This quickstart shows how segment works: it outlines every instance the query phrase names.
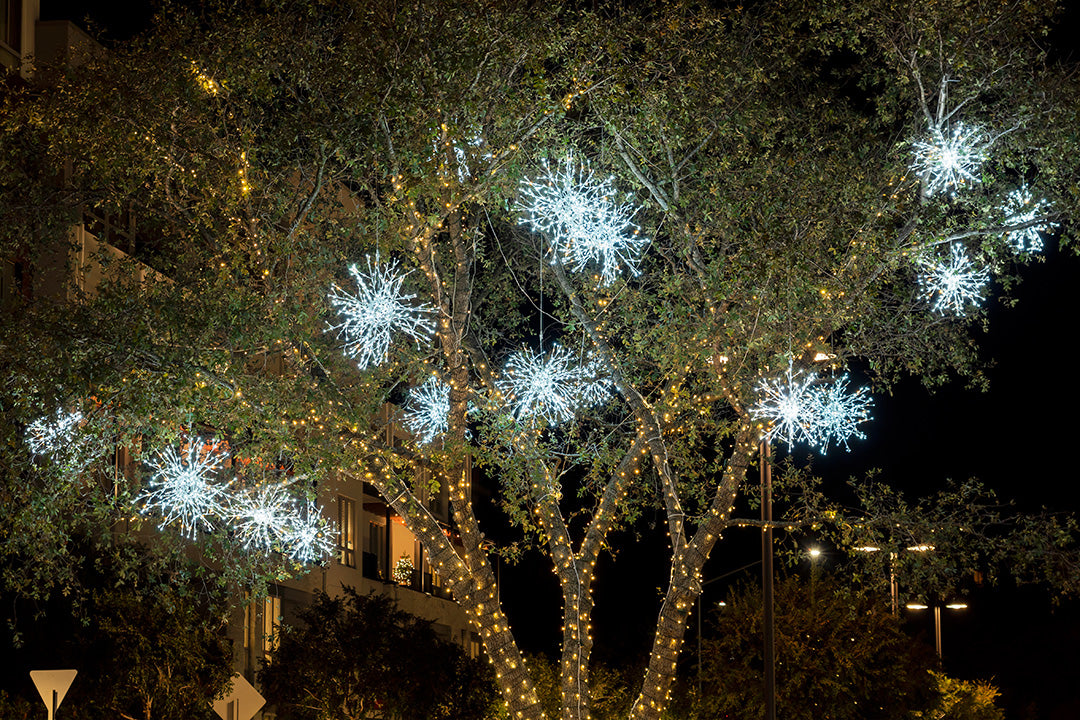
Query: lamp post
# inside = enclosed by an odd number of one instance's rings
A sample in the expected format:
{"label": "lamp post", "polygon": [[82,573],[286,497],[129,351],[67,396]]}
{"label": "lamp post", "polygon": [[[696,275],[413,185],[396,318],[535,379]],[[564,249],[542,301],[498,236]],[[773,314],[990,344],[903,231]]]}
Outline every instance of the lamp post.
{"label": "lamp post", "polygon": [[761,492],[761,509],[763,529],[762,542],[763,619],[764,631],[764,674],[765,720],[776,720],[775,659],[773,568],[772,500],[771,496],[771,470],[769,442],[767,438],[760,443]]}
{"label": "lamp post", "polygon": [[816,607],[816,584],[818,572],[818,560],[823,552],[818,547],[810,547],[807,553],[810,559],[811,567],[810,583],[811,607]]}
{"label": "lamp post", "polygon": [[[896,550],[889,551],[889,571],[891,606],[891,611],[894,617],[899,617],[899,600],[897,566],[899,554]],[[934,545],[924,544],[919,544],[906,547],[905,550],[909,552],[929,552],[935,549]],[[867,553],[880,551],[880,547],[869,545],[854,547],[854,550]]]}
{"label": "lamp post", "polygon": [[[940,662],[942,658],[942,636],[941,625],[942,627],[941,615],[942,605],[936,603],[933,607],[934,614],[935,634],[935,640],[936,652]],[[945,609],[956,610],[966,609],[969,606],[965,603],[955,602],[944,605]],[[923,610],[928,609],[928,605],[920,603],[910,603],[905,606],[910,610]]]}

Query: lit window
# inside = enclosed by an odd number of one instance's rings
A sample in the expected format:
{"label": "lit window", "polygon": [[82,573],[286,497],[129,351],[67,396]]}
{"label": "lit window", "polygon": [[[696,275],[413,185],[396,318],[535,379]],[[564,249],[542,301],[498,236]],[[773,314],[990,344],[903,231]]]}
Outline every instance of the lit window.
{"label": "lit window", "polygon": [[355,500],[342,496],[338,496],[338,508],[339,512],[338,521],[339,532],[338,537],[338,562],[348,567],[356,567],[356,537],[355,514]]}
{"label": "lit window", "polygon": [[278,645],[281,616],[281,601],[280,597],[267,596],[264,601],[263,612],[263,635],[262,639],[264,656],[268,659],[276,650]]}

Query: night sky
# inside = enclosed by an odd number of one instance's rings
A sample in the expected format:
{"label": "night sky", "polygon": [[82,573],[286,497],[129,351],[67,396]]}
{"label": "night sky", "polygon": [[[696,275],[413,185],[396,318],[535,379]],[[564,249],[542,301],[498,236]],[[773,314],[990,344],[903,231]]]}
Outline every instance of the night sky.
{"label": "night sky", "polygon": [[[1078,353],[1075,335],[1080,308],[1080,260],[1051,243],[1044,253],[1045,262],[1031,264],[1024,272],[1024,283],[1013,293],[1020,303],[1013,309],[991,304],[989,333],[984,339],[985,356],[992,361],[990,392],[969,391],[959,383],[931,394],[915,381],[902,382],[891,396],[875,396],[874,420],[865,427],[869,439],[854,443],[851,451],[813,462],[815,470],[836,487],[877,467],[882,479],[914,496],[939,489],[947,478],[977,477],[1022,507],[1080,511],[1080,497],[1074,453],[1080,430],[1080,387],[1072,365]],[[1042,590],[1003,588],[973,593],[969,610],[942,619],[946,671],[962,677],[994,677],[1012,717],[1080,718],[1080,705],[1070,697],[1080,684],[1080,667],[1071,659],[1080,643],[1080,606],[1070,601],[1055,609]],[[662,531],[626,545],[615,562],[606,556],[599,567],[594,624],[599,657],[616,659],[646,651],[666,576],[666,550]],[[527,560],[516,568],[501,567],[502,595],[513,627],[526,650],[552,651],[559,635],[559,598],[554,579],[544,562]],[[150,19],[149,3],[108,0],[42,0],[42,17],[81,20],[88,15],[107,30],[106,38],[121,39]],[[706,568],[706,579],[724,575],[759,559],[758,531],[729,532]],[[1072,8],[1054,43],[1063,54],[1076,45],[1078,9]],[[718,601],[736,579],[755,580],[756,566],[707,587],[706,603]],[[931,614],[911,619],[911,629],[925,631],[927,642],[934,643]],[[692,618],[689,640],[692,644],[697,618]]]}

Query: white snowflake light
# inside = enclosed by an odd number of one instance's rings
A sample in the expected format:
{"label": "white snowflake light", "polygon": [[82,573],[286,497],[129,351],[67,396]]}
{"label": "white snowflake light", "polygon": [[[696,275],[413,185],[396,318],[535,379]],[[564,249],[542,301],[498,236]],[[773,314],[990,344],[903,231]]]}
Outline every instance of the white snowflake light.
{"label": "white snowflake light", "polygon": [[284,550],[292,560],[302,564],[318,564],[331,555],[334,549],[330,524],[322,514],[320,509],[313,501],[308,501],[303,511],[293,514],[285,528],[282,542]]}
{"label": "white snowflake light", "polygon": [[41,418],[33,422],[27,427],[26,436],[26,441],[31,451],[37,455],[50,456],[68,449],[74,441],[78,428],[83,419],[82,413],[78,411],[66,412],[59,408],[53,416]]}
{"label": "white snowflake light", "polygon": [[845,375],[828,383],[815,387],[813,394],[813,417],[816,428],[815,434],[820,452],[827,453],[831,441],[843,445],[845,450],[849,450],[848,441],[852,438],[865,439],[865,433],[859,428],[860,424],[870,419],[870,409],[872,405],[872,399],[866,387],[861,387],[853,392],[848,391],[849,376]]}
{"label": "white snowflake light", "polygon": [[969,305],[978,305],[982,300],[985,287],[989,280],[989,271],[985,268],[976,267],[968,257],[962,243],[954,243],[950,250],[950,258],[946,261],[937,259],[923,260],[924,273],[918,278],[928,299],[932,301],[934,310],[941,314],[963,315]]}
{"label": "white snowflake light", "polygon": [[817,427],[815,417],[816,400],[812,385],[817,376],[812,374],[804,378],[802,372],[789,364],[786,375],[775,378],[764,378],[757,384],[758,402],[749,409],[752,418],[768,423],[763,438],[771,442],[778,439],[792,446],[798,442],[805,442],[811,445],[817,445]]}
{"label": "white snowflake light", "polygon": [[1050,203],[1043,199],[1036,199],[1025,184],[1009,193],[1001,210],[1006,215],[1005,225],[1014,226],[1034,223],[1027,227],[1005,233],[1006,242],[1018,253],[1039,252],[1044,248],[1041,234],[1057,226],[1050,220],[1039,223],[1034,222],[1046,214],[1050,207]]}
{"label": "white snowflake light", "polygon": [[232,523],[238,540],[245,548],[270,551],[285,534],[287,528],[295,521],[297,514],[294,499],[280,483],[266,483],[239,495],[235,500],[230,513]]}
{"label": "white snowflake light", "polygon": [[986,158],[987,141],[979,128],[966,126],[962,123],[956,123],[949,132],[941,127],[931,127],[929,140],[914,143],[915,157],[911,167],[923,181],[927,197],[943,190],[951,195],[968,182],[979,183],[977,172]]}
{"label": "white snowflake light", "polygon": [[434,331],[434,322],[430,315],[434,310],[430,305],[412,303],[416,296],[404,292],[402,286],[408,274],[400,272],[396,262],[380,263],[377,255],[374,264],[368,255],[366,273],[355,264],[348,268],[357,285],[357,294],[353,295],[333,285],[329,297],[330,301],[342,317],[342,321],[329,329],[338,330],[345,343],[345,353],[356,360],[360,370],[382,363],[388,356],[390,343],[394,333],[403,333],[418,342],[428,340]]}
{"label": "white snowflake light", "polygon": [[409,401],[404,420],[406,427],[421,445],[428,444],[448,430],[449,404],[450,386],[435,376],[431,376],[427,381],[409,391]]}
{"label": "white snowflake light", "polygon": [[218,442],[192,438],[183,452],[179,454],[173,446],[160,451],[148,464],[156,470],[149,484],[149,490],[141,496],[146,510],[160,513],[163,517],[158,529],[178,523],[182,533],[193,538],[200,527],[208,531],[213,531],[212,517],[222,515],[226,486],[215,482],[214,476],[224,459]]}
{"label": "white snowflake light", "polygon": [[639,208],[630,202],[618,202],[612,177],[602,181],[595,178],[587,164],[578,164],[571,154],[554,170],[545,163],[545,173],[538,181],[526,180],[522,183],[522,209],[527,215],[521,222],[550,237],[553,252],[552,262],[562,261],[578,273],[590,266],[597,269],[600,287],[613,282],[625,267],[633,275],[638,274],[637,262],[648,243],[632,220]]}
{"label": "white snowflake light", "polygon": [[503,377],[497,381],[497,387],[511,403],[514,416],[519,420],[540,418],[553,425],[569,420],[579,408],[602,401],[607,395],[601,391],[605,379],[597,376],[600,367],[594,363],[588,363],[584,366],[577,364],[575,357],[563,347],[556,345],[546,356],[528,349],[521,350],[512,355],[505,367]]}
{"label": "white snowflake light", "polygon": [[753,418],[766,421],[768,427],[762,437],[770,441],[778,439],[790,446],[802,442],[825,454],[832,443],[841,444],[848,450],[848,441],[853,437],[863,439],[865,435],[858,426],[870,418],[869,411],[873,401],[865,387],[852,392],[848,390],[848,375],[830,381],[819,377],[815,372],[803,373],[789,364],[786,376],[762,379],[758,385],[759,401],[749,409]]}

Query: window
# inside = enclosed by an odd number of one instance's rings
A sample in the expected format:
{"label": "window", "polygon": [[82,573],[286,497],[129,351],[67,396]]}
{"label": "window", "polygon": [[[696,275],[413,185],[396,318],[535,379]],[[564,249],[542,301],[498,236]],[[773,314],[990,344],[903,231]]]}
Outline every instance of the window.
{"label": "window", "polygon": [[355,513],[355,500],[342,496],[338,496],[338,525],[339,529],[338,540],[338,562],[348,567],[356,567],[356,536]]}
{"label": "window", "polygon": [[264,656],[267,660],[276,650],[278,645],[281,616],[281,597],[267,596],[264,601],[263,612],[263,628],[262,639]]}
{"label": "window", "polygon": [[21,0],[0,0],[0,42],[16,52],[21,52],[22,4]]}

